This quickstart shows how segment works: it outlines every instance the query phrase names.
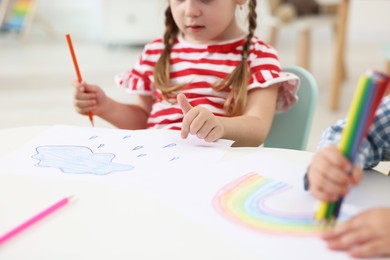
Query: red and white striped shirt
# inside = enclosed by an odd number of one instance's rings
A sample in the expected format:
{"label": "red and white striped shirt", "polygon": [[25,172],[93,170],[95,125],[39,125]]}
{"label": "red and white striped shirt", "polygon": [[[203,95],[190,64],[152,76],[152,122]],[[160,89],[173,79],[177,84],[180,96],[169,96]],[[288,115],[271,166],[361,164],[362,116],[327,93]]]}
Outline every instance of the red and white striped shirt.
{"label": "red and white striped shirt", "polygon": [[[180,35],[172,49],[170,58],[171,70],[170,77],[172,85],[186,85],[181,91],[187,98],[192,106],[202,106],[208,109],[217,116],[227,116],[223,106],[230,90],[217,91],[211,87],[214,83],[219,82],[232,72],[242,59],[241,55],[245,37],[213,45],[187,43]],[[117,85],[124,88],[131,94],[155,96],[155,101],[148,119],[147,128],[172,129],[181,129],[183,114],[181,109],[175,99],[167,101],[162,99],[161,91],[155,88],[153,73],[155,65],[165,47],[162,39],[156,39],[146,45],[140,59],[131,71],[118,74],[115,78]],[[265,88],[282,82],[279,92],[277,102],[277,111],[282,112],[287,110],[297,102],[296,94],[299,84],[299,78],[291,73],[287,74],[282,72],[276,51],[255,37],[253,37],[248,59],[251,75],[247,91],[257,88]]]}

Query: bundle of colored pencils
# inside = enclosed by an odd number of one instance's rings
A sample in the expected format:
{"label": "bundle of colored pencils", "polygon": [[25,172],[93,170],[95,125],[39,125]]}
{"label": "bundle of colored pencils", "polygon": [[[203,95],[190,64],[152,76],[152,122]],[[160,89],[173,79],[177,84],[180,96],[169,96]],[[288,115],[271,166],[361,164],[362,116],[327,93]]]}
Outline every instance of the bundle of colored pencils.
{"label": "bundle of colored pencils", "polygon": [[[390,82],[390,77],[378,72],[368,71],[360,77],[357,89],[352,102],[345,127],[342,133],[341,139],[338,147],[345,157],[349,159],[352,164],[354,164],[361,144],[373,122],[376,111],[383,97]],[[320,225],[329,226],[333,226],[339,215],[343,199],[341,198],[335,202],[320,202],[317,210],[315,214],[315,219]]]}

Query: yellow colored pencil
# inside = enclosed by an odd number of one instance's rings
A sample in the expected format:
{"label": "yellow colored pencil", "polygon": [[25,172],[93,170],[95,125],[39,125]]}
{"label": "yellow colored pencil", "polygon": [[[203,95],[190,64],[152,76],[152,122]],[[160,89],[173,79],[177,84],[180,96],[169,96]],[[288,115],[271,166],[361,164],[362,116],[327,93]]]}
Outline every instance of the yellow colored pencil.
{"label": "yellow colored pencil", "polygon": [[321,221],[325,219],[326,214],[327,210],[327,206],[328,206],[326,202],[324,202],[320,201],[317,210],[315,213],[315,218],[317,221]]}
{"label": "yellow colored pencil", "polygon": [[357,118],[357,114],[359,111],[360,104],[362,103],[362,98],[364,98],[364,92],[366,85],[369,80],[369,76],[365,74],[360,77],[357,90],[348,113],[348,120],[342,134],[340,142],[338,146],[340,150],[345,156],[349,156],[350,155],[345,153],[350,149],[348,148],[351,143],[353,135],[352,131],[354,124]]}

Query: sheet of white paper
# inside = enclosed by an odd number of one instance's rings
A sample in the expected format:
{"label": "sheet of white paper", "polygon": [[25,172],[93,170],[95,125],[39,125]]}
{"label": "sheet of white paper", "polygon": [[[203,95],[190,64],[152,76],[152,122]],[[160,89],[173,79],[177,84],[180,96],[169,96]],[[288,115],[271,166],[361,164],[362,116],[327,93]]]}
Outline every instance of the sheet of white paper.
{"label": "sheet of white paper", "polygon": [[138,181],[153,180],[155,175],[159,176],[163,173],[176,169],[187,168],[193,164],[213,164],[222,158],[234,141],[222,140],[212,143],[208,143],[194,136],[190,136],[186,139],[181,139],[179,131],[151,130],[125,130],[102,128],[63,126],[59,125],[50,128],[39,136],[27,143],[11,154],[0,161],[3,174],[22,174],[53,178],[62,178],[80,180],[110,182],[121,185],[133,184]]}
{"label": "sheet of white paper", "polygon": [[[303,175],[306,169],[306,165],[298,165],[269,154],[264,149],[256,153],[240,157],[208,167],[190,169],[185,172],[171,172],[159,181],[159,186],[152,183],[144,183],[144,188],[179,212],[200,222],[257,255],[262,259],[288,259],[292,257],[296,259],[351,259],[345,252],[337,252],[328,250],[325,243],[319,238],[319,230],[313,219],[316,206],[318,202],[308,193],[303,190]],[[390,202],[381,200],[358,188],[347,196],[342,208],[340,221],[347,219],[361,210],[365,208],[377,206],[390,206]]]}
{"label": "sheet of white paper", "polygon": [[[152,130],[138,131],[60,126],[56,126],[26,144],[12,154],[1,161],[2,174],[16,174],[49,178],[93,181],[124,186],[136,185],[171,208],[211,229],[263,259],[312,259],[349,259],[346,253],[327,250],[325,243],[319,238],[312,218],[317,201],[302,189],[302,179],[307,165],[299,165],[268,153],[266,149],[244,156],[237,157],[224,161],[220,161],[231,142],[220,142],[213,144],[194,144],[194,140],[182,140],[178,132]],[[362,209],[375,206],[389,206],[390,203],[379,200],[374,193],[368,193],[362,188],[357,188],[347,196],[342,209],[341,219],[346,219]]]}

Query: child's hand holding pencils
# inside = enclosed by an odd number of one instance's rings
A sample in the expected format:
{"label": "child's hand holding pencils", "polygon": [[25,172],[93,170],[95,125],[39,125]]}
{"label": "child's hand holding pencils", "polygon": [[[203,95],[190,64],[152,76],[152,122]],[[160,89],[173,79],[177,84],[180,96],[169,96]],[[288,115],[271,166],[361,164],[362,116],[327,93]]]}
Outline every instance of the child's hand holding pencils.
{"label": "child's hand holding pencils", "polygon": [[[369,71],[361,76],[351,105],[346,123],[342,133],[340,142],[337,149],[332,151],[339,159],[342,155],[352,166],[356,162],[360,146],[365,138],[374,119],[376,111],[387,88],[389,79],[386,75],[377,72]],[[321,201],[315,214],[315,219],[322,225],[326,227],[331,226],[335,223],[339,215],[343,201],[343,196],[338,196],[345,194],[348,190],[349,183],[348,176],[334,176],[338,167],[341,173],[345,175],[345,170],[350,177],[357,171],[356,167],[349,166],[348,170],[346,162],[329,160],[327,165],[325,163],[323,172],[328,173],[321,178],[326,182],[322,183],[323,187],[317,189],[313,193],[323,195],[327,200]],[[317,174],[315,178],[319,178],[322,174]],[[332,200],[337,197],[339,197],[336,202]],[[329,174],[329,169],[337,169],[332,171]],[[327,158],[333,158],[330,154]],[[315,174],[311,173],[312,179]],[[320,192],[325,190],[328,193]],[[329,164],[335,164],[330,167]],[[334,151],[338,149],[340,152]]]}
{"label": "child's hand holding pencils", "polygon": [[317,199],[326,202],[333,202],[344,196],[348,193],[350,186],[359,184],[363,176],[362,169],[357,165],[352,166],[351,164],[336,146],[328,146],[316,154],[313,158],[311,166],[308,172],[308,177],[310,185],[310,193]]}

